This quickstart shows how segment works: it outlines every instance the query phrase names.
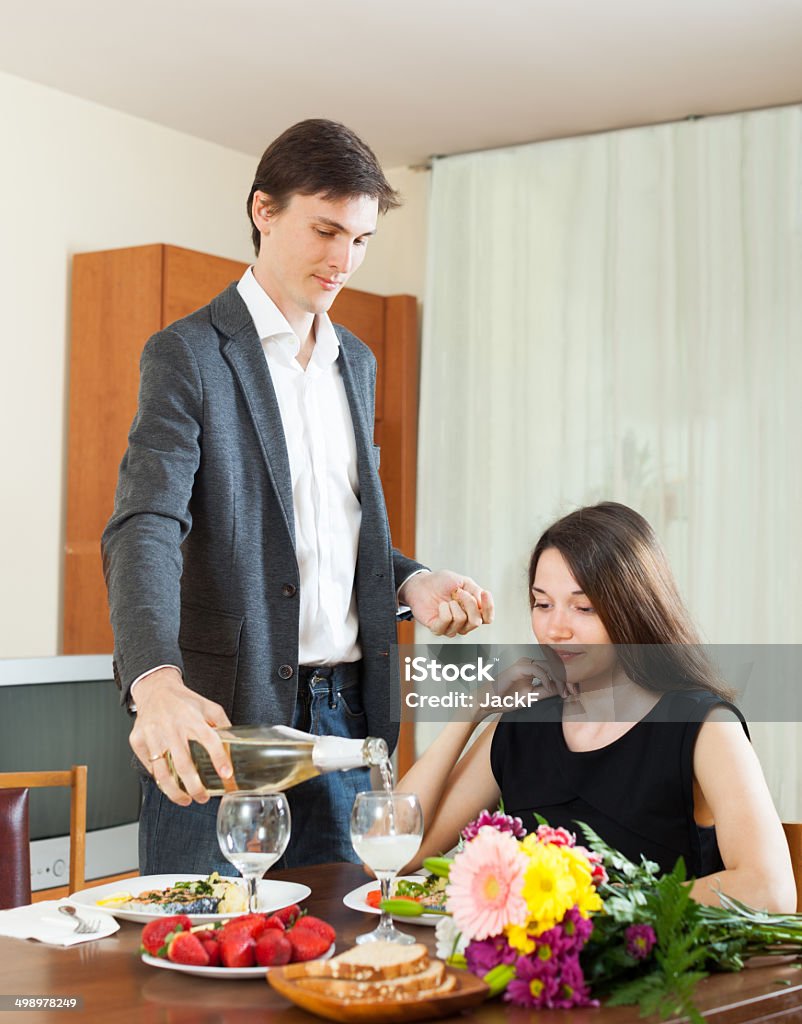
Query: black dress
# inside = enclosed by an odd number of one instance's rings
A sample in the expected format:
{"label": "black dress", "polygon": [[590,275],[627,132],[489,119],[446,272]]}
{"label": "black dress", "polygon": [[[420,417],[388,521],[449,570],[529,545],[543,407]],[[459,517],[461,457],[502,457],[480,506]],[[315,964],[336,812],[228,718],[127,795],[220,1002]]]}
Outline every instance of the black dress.
{"label": "black dress", "polygon": [[535,829],[534,811],[546,818],[552,826],[562,826],[581,835],[580,820],[596,831],[606,842],[637,862],[642,854],[659,864],[663,871],[672,870],[679,856],[684,857],[688,876],[700,877],[723,869],[714,828],[696,825],[693,814],[693,751],[701,724],[715,706],[730,708],[747,728],[736,707],[705,690],[666,692],[648,714],[619,739],[600,749],[575,753],[566,746],[561,721],[562,701],[557,697],[544,700],[536,709],[539,718],[505,715],[497,725],[490,751],[491,767],[508,814],[519,816],[527,830]]}

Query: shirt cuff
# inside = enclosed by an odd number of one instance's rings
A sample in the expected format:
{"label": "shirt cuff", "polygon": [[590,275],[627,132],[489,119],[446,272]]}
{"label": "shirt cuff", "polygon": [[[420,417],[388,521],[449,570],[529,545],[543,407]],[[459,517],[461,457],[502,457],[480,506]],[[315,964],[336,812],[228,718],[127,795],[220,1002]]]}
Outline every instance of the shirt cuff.
{"label": "shirt cuff", "polygon": [[411,610],[409,606],[400,603],[399,595],[401,590],[409,579],[422,573],[429,573],[431,570],[423,568],[414,571],[407,576],[397,588],[396,593],[396,598],[398,607],[396,612],[397,617],[406,618],[411,618]]}
{"label": "shirt cuff", "polygon": [[128,710],[135,713],[137,710],[134,700],[134,689],[140,681],[155,672],[165,668],[173,668],[180,672],[181,670],[175,665],[166,664],[157,666],[139,675],[132,683],[129,689],[128,702]]}

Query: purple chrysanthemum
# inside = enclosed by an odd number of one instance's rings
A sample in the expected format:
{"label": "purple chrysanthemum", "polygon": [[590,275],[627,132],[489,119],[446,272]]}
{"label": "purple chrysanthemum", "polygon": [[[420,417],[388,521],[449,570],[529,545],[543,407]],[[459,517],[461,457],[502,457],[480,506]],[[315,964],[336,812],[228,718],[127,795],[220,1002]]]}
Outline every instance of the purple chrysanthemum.
{"label": "purple chrysanthemum", "polygon": [[558,991],[553,998],[549,1008],[562,1009],[569,1009],[582,1006],[599,1006],[598,1001],[591,998],[590,991],[584,976],[577,954],[571,954],[562,963]]}
{"label": "purple chrysanthemum", "polygon": [[517,839],[522,839],[526,834],[526,830],[523,826],[521,819],[499,812],[491,813],[484,809],[476,819],[467,824],[461,833],[461,837],[467,842],[475,838],[481,828],[487,826],[494,828],[502,832],[509,832]]}
{"label": "purple chrysanthemum", "polygon": [[465,955],[468,969],[474,974],[481,977],[500,964],[510,964],[514,963],[519,954],[507,942],[504,936],[496,936],[482,940],[475,940],[470,942],[465,950]]}
{"label": "purple chrysanthemum", "polygon": [[629,955],[636,959],[643,960],[649,957],[656,942],[656,935],[651,925],[639,924],[632,924],[625,931],[626,950]]}
{"label": "purple chrysanthemum", "polygon": [[552,960],[555,962],[565,954],[571,952],[574,942],[573,938],[567,936],[562,923],[536,936],[532,936],[536,949],[530,954],[545,962]]}
{"label": "purple chrysanthemum", "polygon": [[507,1001],[523,1007],[536,1008],[547,1008],[553,1005],[552,1000],[558,995],[559,983],[553,964],[547,963],[533,955],[518,958],[516,962],[516,977],[509,982],[503,998]]}
{"label": "purple chrysanthemum", "polygon": [[576,907],[571,907],[566,913],[561,924],[564,936],[564,944],[566,952],[579,953],[586,943],[593,929],[592,921],[582,915]]}

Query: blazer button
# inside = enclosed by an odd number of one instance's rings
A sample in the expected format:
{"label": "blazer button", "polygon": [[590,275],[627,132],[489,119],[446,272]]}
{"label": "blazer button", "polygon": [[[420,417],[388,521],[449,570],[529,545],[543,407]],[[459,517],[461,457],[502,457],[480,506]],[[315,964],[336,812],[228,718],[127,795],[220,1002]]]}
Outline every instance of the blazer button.
{"label": "blazer button", "polygon": [[287,583],[282,586],[282,595],[289,598],[295,596],[297,589],[295,585]]}
{"label": "blazer button", "polygon": [[293,668],[290,664],[285,664],[280,666],[278,670],[278,674],[281,678],[285,680],[289,679],[293,676],[294,672]]}

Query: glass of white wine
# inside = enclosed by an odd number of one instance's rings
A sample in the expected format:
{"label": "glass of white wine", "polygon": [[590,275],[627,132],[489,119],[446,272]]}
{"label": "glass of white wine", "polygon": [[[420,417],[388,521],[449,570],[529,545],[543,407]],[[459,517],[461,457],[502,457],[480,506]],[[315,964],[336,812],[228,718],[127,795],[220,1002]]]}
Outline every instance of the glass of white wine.
{"label": "glass of white wine", "polygon": [[[357,794],[351,816],[351,841],[359,858],[372,869],[380,882],[382,901],[390,898],[390,886],[397,873],[417,853],[423,834],[423,816],[418,798],[415,794],[389,793],[385,791],[368,791]],[[396,929],[390,915],[382,909],[378,928],[355,938],[358,944],[382,940],[404,944],[414,943],[414,937]]]}
{"label": "glass of white wine", "polygon": [[283,854],[290,838],[291,824],[289,805],[284,793],[265,794],[229,793],[222,798],[217,817],[217,837],[222,854],[239,872],[247,882],[249,911],[258,912],[257,884],[264,874]]}

